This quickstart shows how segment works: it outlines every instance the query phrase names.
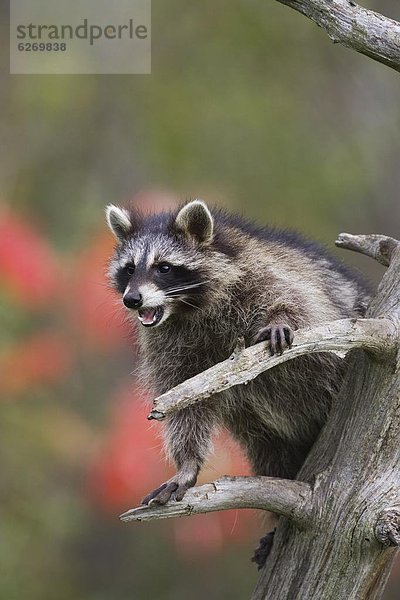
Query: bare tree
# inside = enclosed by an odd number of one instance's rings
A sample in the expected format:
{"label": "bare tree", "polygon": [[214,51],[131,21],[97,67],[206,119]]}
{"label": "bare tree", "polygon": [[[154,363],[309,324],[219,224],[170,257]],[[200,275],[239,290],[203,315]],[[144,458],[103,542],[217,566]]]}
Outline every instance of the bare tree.
{"label": "bare tree", "polygon": [[378,235],[358,236],[341,234],[335,244],[373,257],[389,267],[370,306],[365,319],[344,319],[306,330],[297,330],[293,347],[280,356],[270,356],[262,343],[245,349],[241,341],[232,356],[156,399],[149,418],[162,420],[166,415],[209,397],[218,402],[218,392],[236,385],[241,385],[280,363],[313,352],[334,352],[344,357],[351,350],[347,375],[325,426],[295,481],[265,477],[230,477],[189,490],[181,502],[170,501],[166,506],[150,505],[130,510],[120,517],[124,521],[141,521],[182,516],[234,508],[254,508],[271,511],[281,516],[271,553],[254,592],[253,600],[303,600],[307,598],[330,600],[373,600],[381,597],[400,538],[400,241]]}
{"label": "bare tree", "polygon": [[[295,481],[265,477],[226,477],[212,483],[188,490],[182,502],[171,501],[165,506],[151,505],[130,510],[120,517],[124,521],[139,521],[175,517],[235,508],[254,508],[271,511],[281,517],[271,553],[253,594],[253,600],[318,600],[372,600],[381,598],[400,539],[400,241],[378,235],[360,236],[341,234],[336,244],[372,257],[389,267],[371,304],[365,319],[336,321],[311,329],[297,331],[293,347],[281,356],[269,356],[262,344],[245,349],[241,340],[230,358],[178,386],[157,399],[149,418],[161,420],[168,414],[215,395],[235,385],[243,385],[267,369],[302,355],[317,352],[334,352],[344,357],[351,350],[348,369],[339,395],[334,403],[328,420]],[[308,17],[327,32],[332,40],[400,71],[400,23],[359,6],[352,0],[277,0]]]}

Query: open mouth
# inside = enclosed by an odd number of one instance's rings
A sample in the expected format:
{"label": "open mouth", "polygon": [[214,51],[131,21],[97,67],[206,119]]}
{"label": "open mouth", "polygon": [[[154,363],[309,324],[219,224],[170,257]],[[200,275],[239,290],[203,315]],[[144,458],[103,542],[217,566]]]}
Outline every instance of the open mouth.
{"label": "open mouth", "polygon": [[164,308],[161,306],[153,308],[146,308],[138,310],[138,317],[143,326],[147,327],[151,327],[159,324],[164,314]]}

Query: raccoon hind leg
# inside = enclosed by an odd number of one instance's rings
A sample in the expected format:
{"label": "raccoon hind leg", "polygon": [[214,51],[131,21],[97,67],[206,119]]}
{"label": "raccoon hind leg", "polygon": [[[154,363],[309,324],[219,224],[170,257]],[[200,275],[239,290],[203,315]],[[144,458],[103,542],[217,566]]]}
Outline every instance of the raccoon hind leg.
{"label": "raccoon hind leg", "polygon": [[253,556],[251,560],[252,562],[256,563],[258,570],[261,570],[264,566],[269,555],[272,549],[276,527],[260,539],[259,545],[254,552]]}
{"label": "raccoon hind leg", "polygon": [[[267,476],[287,478],[291,479],[295,477],[307,454],[309,449],[301,446],[296,447],[289,442],[275,437],[270,437],[266,439],[258,439],[254,441],[249,448],[249,458],[255,474]],[[259,545],[255,550],[251,560],[257,565],[258,570],[263,568],[270,553],[273,545],[274,537],[279,517],[273,514],[271,526],[276,526],[260,539]]]}

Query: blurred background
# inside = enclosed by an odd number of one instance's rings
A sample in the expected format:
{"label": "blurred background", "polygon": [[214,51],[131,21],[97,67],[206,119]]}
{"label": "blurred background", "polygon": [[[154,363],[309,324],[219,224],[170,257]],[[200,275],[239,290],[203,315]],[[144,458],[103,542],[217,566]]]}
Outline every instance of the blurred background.
{"label": "blurred background", "polygon": [[[192,196],[244,213],[258,222],[293,228],[321,241],[377,284],[384,270],[372,260],[333,249],[338,231],[400,235],[400,81],[398,73],[330,42],[324,33],[303,17],[278,3],[261,0],[153,0],[153,70],[151,76],[8,76],[8,2],[1,0],[0,175],[0,520],[0,600],[140,600],[156,598],[162,600],[248,598],[258,576],[249,558],[265,527],[256,512],[230,512],[168,522],[121,524],[117,515],[138,503],[143,494],[171,475],[162,455],[158,427],[146,421],[146,398],[151,400],[151,390],[140,389],[133,374],[136,358],[135,334],[125,323],[119,302],[107,286],[104,269],[114,241],[104,225],[104,205],[134,201],[145,211],[162,208]],[[210,480],[222,474],[245,474],[249,470],[238,448],[221,437],[200,481]],[[371,0],[364,4],[400,21],[399,0]],[[385,599],[399,599],[400,567],[396,566]]]}

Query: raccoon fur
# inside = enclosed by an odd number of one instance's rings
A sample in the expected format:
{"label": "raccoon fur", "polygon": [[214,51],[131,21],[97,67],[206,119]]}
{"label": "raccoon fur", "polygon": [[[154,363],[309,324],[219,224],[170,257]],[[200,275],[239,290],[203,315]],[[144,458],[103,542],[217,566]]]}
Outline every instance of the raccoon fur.
{"label": "raccoon fur", "polygon": [[[218,210],[210,210],[202,200],[193,200],[174,212],[143,217],[135,209],[124,209],[111,205],[107,207],[107,221],[117,240],[115,254],[110,263],[110,278],[131,315],[139,319],[140,349],[143,365],[143,375],[158,395],[228,357],[232,352],[239,336],[243,336],[247,346],[265,340],[271,353],[282,352],[291,345],[296,329],[313,326],[335,319],[364,316],[368,300],[368,289],[359,277],[317,245],[290,232],[257,227],[240,218]],[[333,396],[337,393],[343,374],[343,362],[334,355],[327,353],[301,357],[279,366],[259,376],[247,385],[232,388],[219,394],[215,398],[187,408],[169,417],[165,424],[166,450],[177,466],[176,475],[148,494],[143,501],[164,504],[173,496],[179,502],[187,489],[194,485],[210,446],[213,430],[217,427],[226,427],[243,447],[255,474],[290,478],[294,478],[327,418]]]}

